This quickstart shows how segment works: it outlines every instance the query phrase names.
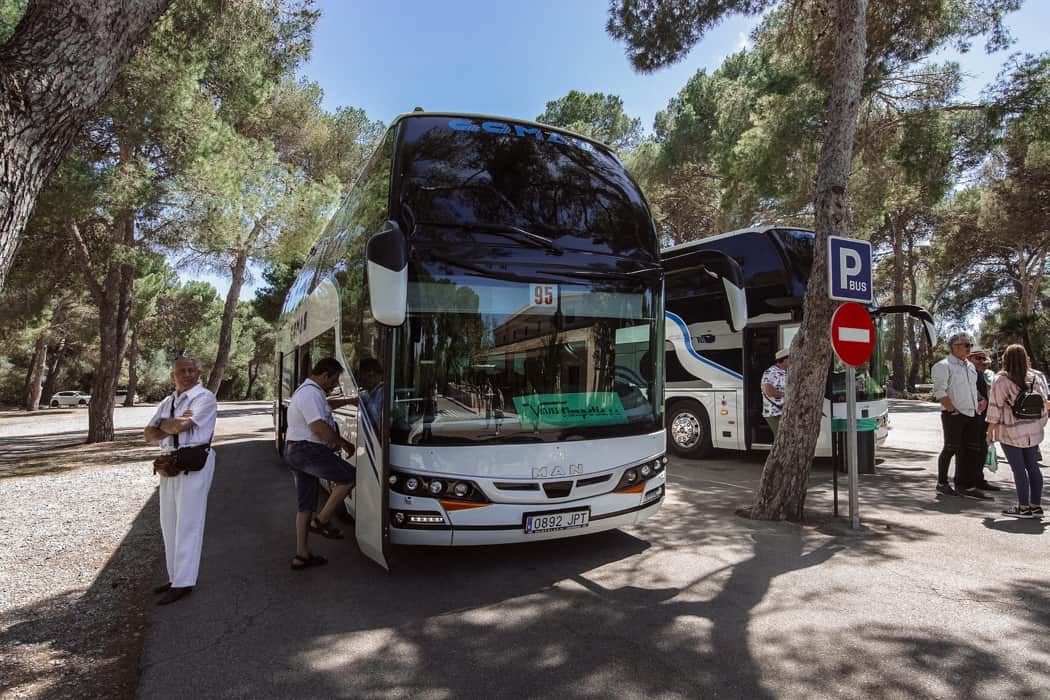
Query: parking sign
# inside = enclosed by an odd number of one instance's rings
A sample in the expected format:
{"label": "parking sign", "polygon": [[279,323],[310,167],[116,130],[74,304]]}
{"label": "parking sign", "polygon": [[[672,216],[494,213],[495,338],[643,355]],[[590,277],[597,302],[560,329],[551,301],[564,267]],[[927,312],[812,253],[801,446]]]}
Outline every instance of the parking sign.
{"label": "parking sign", "polygon": [[828,244],[829,296],[832,300],[851,301],[870,305],[873,300],[872,267],[871,244],[866,241],[843,237],[829,236]]}

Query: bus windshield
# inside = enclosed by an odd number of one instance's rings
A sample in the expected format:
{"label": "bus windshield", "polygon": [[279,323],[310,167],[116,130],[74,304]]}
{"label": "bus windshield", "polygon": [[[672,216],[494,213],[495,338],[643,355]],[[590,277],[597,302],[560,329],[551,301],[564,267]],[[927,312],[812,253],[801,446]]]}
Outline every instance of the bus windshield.
{"label": "bus windshield", "polygon": [[558,283],[479,275],[475,270],[444,263],[427,265],[415,260],[410,267],[408,321],[397,336],[393,380],[392,440],[399,444],[436,445],[543,442],[621,436],[659,431],[662,419],[662,336],[658,326],[660,285],[635,281]]}
{"label": "bus windshield", "polygon": [[[519,242],[525,245],[551,243],[547,248],[580,250],[617,256],[658,260],[657,238],[644,199],[617,158],[599,145],[535,125],[459,117],[428,116],[404,120],[401,148],[399,200],[402,212],[413,224],[459,229],[459,236],[469,232],[472,243],[507,244],[508,232],[519,231]],[[440,233],[447,239],[458,236],[455,230]]]}

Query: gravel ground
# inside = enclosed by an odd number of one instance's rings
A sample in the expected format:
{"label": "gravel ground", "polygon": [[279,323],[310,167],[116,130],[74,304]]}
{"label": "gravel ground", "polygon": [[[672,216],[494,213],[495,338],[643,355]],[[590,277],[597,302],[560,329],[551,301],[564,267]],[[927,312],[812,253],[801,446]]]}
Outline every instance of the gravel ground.
{"label": "gravel ground", "polygon": [[[118,409],[118,440],[102,445],[83,445],[87,411],[52,411],[34,415],[0,412],[0,544],[0,698],[135,697],[148,603],[152,603],[149,588],[164,578],[163,548],[159,530],[156,481],[150,466],[154,451],[141,442],[141,427],[153,412],[153,408]],[[240,438],[266,429],[266,404],[222,404],[216,442]]]}

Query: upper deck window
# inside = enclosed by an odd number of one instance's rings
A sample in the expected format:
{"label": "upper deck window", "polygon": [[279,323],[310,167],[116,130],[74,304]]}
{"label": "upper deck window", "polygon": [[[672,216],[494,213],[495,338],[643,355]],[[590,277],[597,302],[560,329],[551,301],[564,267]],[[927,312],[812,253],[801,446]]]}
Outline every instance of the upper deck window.
{"label": "upper deck window", "polygon": [[[645,201],[617,158],[600,146],[533,125],[465,118],[429,116],[405,119],[401,161],[401,201],[409,206],[416,223],[471,230],[472,241],[484,240],[484,225],[512,226],[552,239],[558,246],[624,256],[657,257],[657,239]],[[492,245],[508,245],[508,237],[492,237]]]}

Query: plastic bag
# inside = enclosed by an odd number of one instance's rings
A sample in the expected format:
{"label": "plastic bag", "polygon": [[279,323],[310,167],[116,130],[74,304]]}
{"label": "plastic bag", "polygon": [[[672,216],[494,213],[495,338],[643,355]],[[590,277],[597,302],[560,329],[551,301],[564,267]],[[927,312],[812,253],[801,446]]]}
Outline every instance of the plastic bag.
{"label": "plastic bag", "polygon": [[994,443],[988,446],[985,458],[984,467],[990,472],[995,473],[998,469],[998,457]]}

